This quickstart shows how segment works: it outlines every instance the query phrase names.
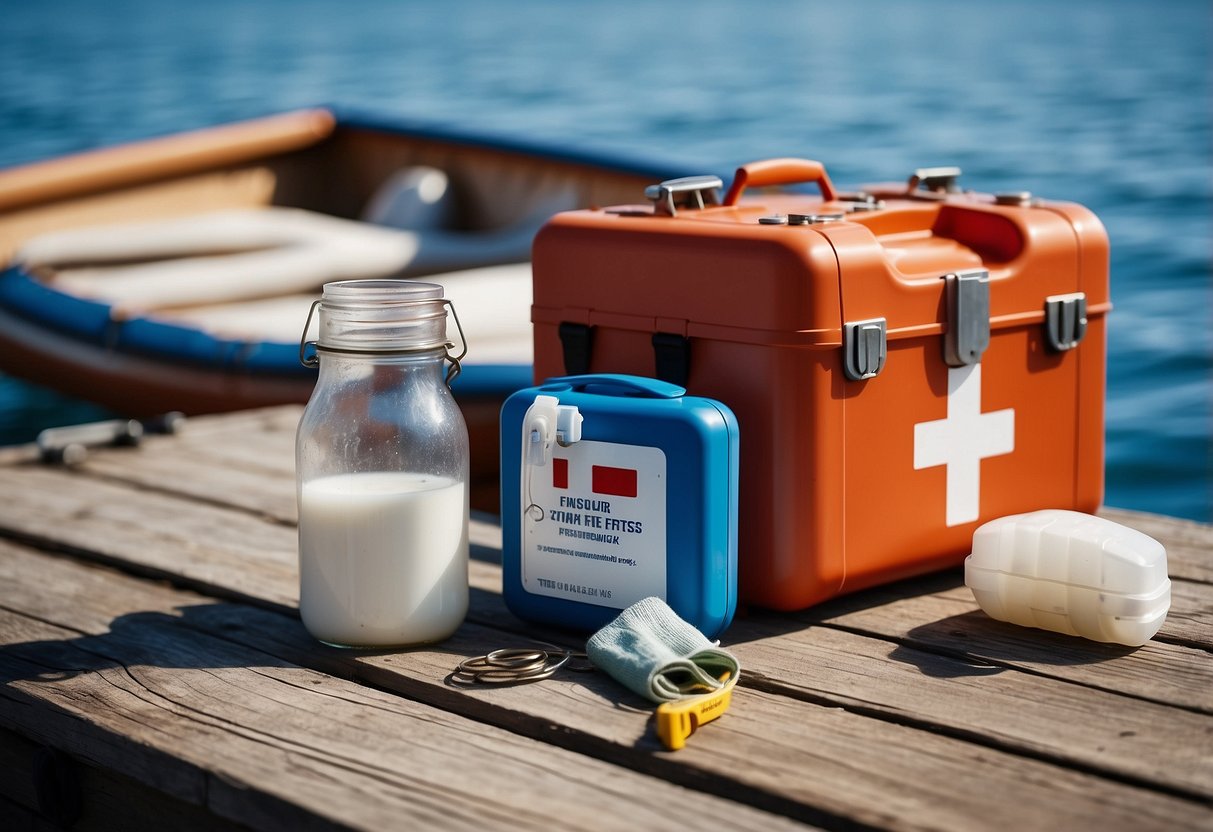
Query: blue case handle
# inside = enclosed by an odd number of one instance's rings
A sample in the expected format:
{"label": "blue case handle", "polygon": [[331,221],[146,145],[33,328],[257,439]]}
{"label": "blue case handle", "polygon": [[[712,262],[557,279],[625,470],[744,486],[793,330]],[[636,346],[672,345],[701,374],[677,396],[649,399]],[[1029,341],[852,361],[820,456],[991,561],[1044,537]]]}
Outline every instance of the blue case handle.
{"label": "blue case handle", "polygon": [[558,388],[597,394],[619,396],[633,396],[645,398],[666,399],[682,398],[686,393],[686,388],[671,383],[651,378],[622,374],[586,374],[551,378],[542,384],[540,389]]}

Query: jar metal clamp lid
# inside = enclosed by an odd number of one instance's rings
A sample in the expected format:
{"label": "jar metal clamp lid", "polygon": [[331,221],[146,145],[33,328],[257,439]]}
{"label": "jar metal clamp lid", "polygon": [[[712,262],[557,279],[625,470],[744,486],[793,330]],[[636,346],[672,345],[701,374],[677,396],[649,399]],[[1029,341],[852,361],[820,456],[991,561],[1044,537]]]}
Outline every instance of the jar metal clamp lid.
{"label": "jar metal clamp lid", "polygon": [[[462,360],[467,354],[467,342],[453,302],[443,296],[443,287],[438,284],[385,279],[338,281],[324,284],[323,296],[311,304],[300,341],[299,360],[306,367],[313,368],[319,366],[319,352],[384,356],[406,354],[443,348],[450,363],[445,378],[447,386],[460,374]],[[446,338],[446,307],[455,321],[462,349],[457,355],[451,354],[455,344]],[[319,338],[313,342],[307,338],[317,307],[321,309]]]}

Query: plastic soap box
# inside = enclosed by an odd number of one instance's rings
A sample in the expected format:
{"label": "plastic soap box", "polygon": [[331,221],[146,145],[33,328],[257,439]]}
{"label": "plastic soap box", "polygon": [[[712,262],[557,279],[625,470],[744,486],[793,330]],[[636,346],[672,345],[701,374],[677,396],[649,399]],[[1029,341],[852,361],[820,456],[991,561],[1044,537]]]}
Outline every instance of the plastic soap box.
{"label": "plastic soap box", "polygon": [[973,551],[965,563],[965,580],[984,612],[999,620],[1107,642],[1136,646],[1144,644],[1160,629],[1169,609],[1170,591],[1165,548],[1152,538],[1136,530],[1096,516],[1066,510],[1043,510],[1000,518],[982,525],[974,534]]}

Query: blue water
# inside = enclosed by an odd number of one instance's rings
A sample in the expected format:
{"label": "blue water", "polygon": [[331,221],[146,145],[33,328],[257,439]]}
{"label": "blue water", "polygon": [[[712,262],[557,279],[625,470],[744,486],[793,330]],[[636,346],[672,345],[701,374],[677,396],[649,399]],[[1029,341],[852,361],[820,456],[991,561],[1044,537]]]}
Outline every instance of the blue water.
{"label": "blue water", "polygon": [[[32,3],[0,0],[0,166],[304,105],[333,102],[475,131],[672,160],[689,173],[725,169],[757,158],[792,155],[824,160],[839,185],[902,179],[917,166],[962,165],[967,186],[989,191],[1018,189],[1086,204],[1104,220],[1113,245],[1107,420],[1107,503],[1206,520],[1213,520],[1213,346],[1210,233],[1213,216],[1213,81],[1210,76],[1213,16],[1208,1],[1044,0],[810,3],[642,2],[404,2],[400,0],[211,0],[205,3],[127,0]],[[90,418],[97,413],[12,380],[0,380],[0,442],[27,439],[42,425]]]}

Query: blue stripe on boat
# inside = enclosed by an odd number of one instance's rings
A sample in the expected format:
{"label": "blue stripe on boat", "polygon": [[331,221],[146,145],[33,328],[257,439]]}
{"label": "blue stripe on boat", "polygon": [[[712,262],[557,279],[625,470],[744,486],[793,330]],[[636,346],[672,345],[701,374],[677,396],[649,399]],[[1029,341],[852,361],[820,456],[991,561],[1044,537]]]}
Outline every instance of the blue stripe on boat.
{"label": "blue stripe on boat", "polygon": [[[252,375],[308,375],[316,372],[299,364],[298,343],[250,342],[218,338],[195,329],[144,318],[133,318],[122,322],[112,321],[110,305],[63,293],[39,282],[17,265],[0,272],[0,307],[28,320],[70,337],[117,351]],[[533,381],[531,365],[483,364],[465,364],[452,387],[461,396],[500,396],[531,385]]]}
{"label": "blue stripe on boat", "polygon": [[18,266],[12,266],[0,275],[0,306],[25,318],[87,341],[103,344],[110,327],[111,318],[109,306],[62,293],[36,281]]}

